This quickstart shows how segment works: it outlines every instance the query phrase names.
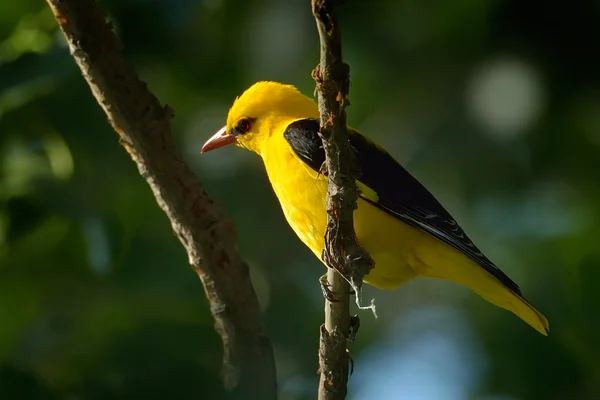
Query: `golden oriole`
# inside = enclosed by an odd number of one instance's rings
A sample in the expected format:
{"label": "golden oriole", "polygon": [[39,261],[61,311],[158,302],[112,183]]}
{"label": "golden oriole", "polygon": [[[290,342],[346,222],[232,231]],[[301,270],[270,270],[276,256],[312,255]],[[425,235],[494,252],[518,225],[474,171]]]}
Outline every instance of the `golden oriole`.
{"label": "golden oriole", "polygon": [[[356,130],[348,127],[349,140],[354,149],[361,172],[358,184],[361,191],[355,216],[355,230],[359,242],[373,257],[376,265],[365,278],[365,282],[381,289],[393,289],[413,278],[421,276],[445,279],[468,287],[493,304],[511,311],[541,333],[547,335],[549,327],[547,319],[524,299],[518,286],[477,248],[452,217],[434,197],[385,150]],[[257,82],[235,100],[227,116],[227,124],[205,143],[201,151],[206,152],[230,144],[234,144],[253,151],[262,157],[270,181],[288,222],[300,239],[321,259],[327,220],[326,207],[327,179],[320,171],[325,155],[319,135],[319,110],[314,100],[300,93],[294,86],[271,82]]]}

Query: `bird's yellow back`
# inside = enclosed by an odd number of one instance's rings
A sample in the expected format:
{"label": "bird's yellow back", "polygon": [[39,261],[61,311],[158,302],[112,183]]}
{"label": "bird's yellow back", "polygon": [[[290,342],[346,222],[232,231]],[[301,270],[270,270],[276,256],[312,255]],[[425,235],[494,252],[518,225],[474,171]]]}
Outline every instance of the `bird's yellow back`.
{"label": "bird's yellow back", "polygon": [[282,132],[276,132],[271,137],[261,154],[271,184],[279,200],[286,219],[299,238],[319,257],[324,243],[324,237],[327,220],[326,207],[327,179],[322,175],[310,169],[295,155],[285,140]]}

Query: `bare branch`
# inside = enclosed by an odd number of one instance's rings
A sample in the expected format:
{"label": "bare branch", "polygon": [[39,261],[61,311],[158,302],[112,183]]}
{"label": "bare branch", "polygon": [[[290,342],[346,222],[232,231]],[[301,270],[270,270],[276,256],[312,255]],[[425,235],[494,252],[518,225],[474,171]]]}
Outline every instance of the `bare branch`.
{"label": "bare branch", "polygon": [[248,266],[240,257],[237,250],[235,229],[232,222],[221,207],[210,198],[186,164],[173,142],[170,125],[173,112],[168,106],[163,107],[137,75],[133,67],[126,63],[122,54],[122,46],[106,21],[105,15],[92,0],[47,0],[68,42],[71,53],[98,102],[105,112],[112,126],[119,135],[121,143],[136,164],[141,175],[146,179],[159,205],[170,219],[173,230],[185,248],[191,265],[202,281],[215,321],[216,329],[222,338],[224,346],[223,376],[226,388],[240,398],[276,399],[275,367],[272,347],[263,323],[258,301],[250,280]]}
{"label": "bare branch", "polygon": [[368,253],[358,245],[355,234],[353,213],[357,206],[358,192],[356,180],[359,173],[353,151],[348,140],[345,109],[349,103],[347,99],[349,88],[349,66],[342,61],[341,35],[334,8],[334,0],[311,0],[312,10],[316,21],[320,39],[320,63],[312,74],[317,84],[318,100],[321,119],[320,131],[326,155],[326,169],[328,173],[328,190],[327,201],[328,223],[325,239],[325,254],[327,263],[331,268],[327,275],[333,294],[341,301],[333,303],[326,299],[325,312],[325,324],[321,328],[321,335],[319,356],[320,364],[320,372],[319,399],[344,399],[347,392],[348,369],[350,360],[347,349],[347,345],[350,326],[349,301],[350,284],[355,292],[358,300],[364,276],[373,268],[374,262]]}

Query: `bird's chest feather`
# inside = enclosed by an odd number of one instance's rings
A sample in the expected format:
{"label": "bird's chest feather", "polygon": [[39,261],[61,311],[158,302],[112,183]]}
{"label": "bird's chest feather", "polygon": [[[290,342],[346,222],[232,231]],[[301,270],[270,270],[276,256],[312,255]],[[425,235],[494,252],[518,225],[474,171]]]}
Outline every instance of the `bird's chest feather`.
{"label": "bird's chest feather", "polygon": [[323,246],[327,217],[325,209],[327,182],[325,177],[318,174],[308,167],[283,143],[281,146],[271,146],[267,157],[263,157],[270,182],[281,205],[284,214],[289,224],[301,240],[318,256]]}

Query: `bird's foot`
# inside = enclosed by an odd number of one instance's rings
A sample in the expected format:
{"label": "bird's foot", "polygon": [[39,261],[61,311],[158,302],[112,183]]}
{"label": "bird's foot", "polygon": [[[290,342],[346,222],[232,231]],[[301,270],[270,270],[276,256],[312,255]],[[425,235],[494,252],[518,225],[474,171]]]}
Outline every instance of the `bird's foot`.
{"label": "bird's foot", "polygon": [[339,302],[342,300],[337,297],[336,297],[332,290],[330,289],[331,285],[328,281],[327,278],[327,274],[321,276],[319,280],[321,287],[322,292],[324,297],[330,302],[334,303]]}
{"label": "bird's foot", "polygon": [[[322,292],[324,297],[331,302],[340,302],[341,300],[335,296],[335,295],[331,289],[330,290],[331,285],[328,281],[327,278],[327,274],[325,274],[319,278],[319,280],[321,287]],[[347,293],[351,296],[356,294],[355,290],[351,290]]]}
{"label": "bird's foot", "polygon": [[324,175],[322,176],[328,177],[329,174],[327,164],[325,160],[321,165],[318,172],[319,175]]}

